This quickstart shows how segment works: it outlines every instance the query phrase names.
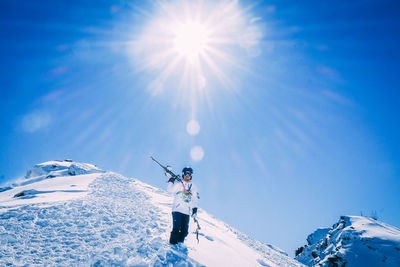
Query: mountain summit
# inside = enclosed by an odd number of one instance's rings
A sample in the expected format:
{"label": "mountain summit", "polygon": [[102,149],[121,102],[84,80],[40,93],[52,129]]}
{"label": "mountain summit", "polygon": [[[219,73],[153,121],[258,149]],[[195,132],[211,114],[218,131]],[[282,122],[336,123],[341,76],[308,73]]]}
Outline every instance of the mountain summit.
{"label": "mountain summit", "polygon": [[373,267],[384,266],[391,267],[400,266],[400,229],[389,225],[372,218],[357,216],[341,216],[340,220],[330,228],[322,228],[318,229],[307,238],[308,244],[298,249],[296,253],[296,259],[309,266],[344,266],[348,267],[367,266],[375,266]]}
{"label": "mountain summit", "polygon": [[194,223],[190,224],[189,234],[184,245],[172,246],[168,243],[169,234],[171,230],[171,209],[172,197],[163,190],[153,187],[138,180],[102,170],[93,165],[64,160],[65,161],[51,161],[36,165],[27,173],[26,177],[7,187],[0,188],[0,266],[41,265],[58,266],[62,265],[125,266],[303,266],[299,262],[289,257],[279,249],[252,239],[200,209],[198,217],[201,227],[198,243],[194,234]]}

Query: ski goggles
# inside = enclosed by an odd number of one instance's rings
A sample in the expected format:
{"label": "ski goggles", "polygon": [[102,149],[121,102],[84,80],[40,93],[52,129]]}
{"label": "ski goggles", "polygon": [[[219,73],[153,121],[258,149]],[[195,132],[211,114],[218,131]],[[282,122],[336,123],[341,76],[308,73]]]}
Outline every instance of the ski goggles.
{"label": "ski goggles", "polygon": [[190,172],[185,172],[184,175],[185,177],[187,175],[192,176],[192,173]]}

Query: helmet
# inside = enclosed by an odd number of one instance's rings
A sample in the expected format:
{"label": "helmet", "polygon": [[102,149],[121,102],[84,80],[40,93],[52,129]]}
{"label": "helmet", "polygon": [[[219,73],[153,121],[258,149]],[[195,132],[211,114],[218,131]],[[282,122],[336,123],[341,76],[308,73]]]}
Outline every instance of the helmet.
{"label": "helmet", "polygon": [[187,166],[183,168],[182,171],[182,175],[183,177],[185,173],[190,172],[188,173],[193,174],[193,169],[191,167]]}

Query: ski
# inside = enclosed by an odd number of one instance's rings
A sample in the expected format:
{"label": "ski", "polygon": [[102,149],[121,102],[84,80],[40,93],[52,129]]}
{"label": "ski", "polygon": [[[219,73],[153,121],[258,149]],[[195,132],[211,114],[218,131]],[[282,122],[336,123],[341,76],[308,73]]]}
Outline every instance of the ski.
{"label": "ski", "polygon": [[180,176],[181,175],[177,175],[173,173],[171,169],[167,168],[171,166],[165,166],[163,165],[159,162],[153,157],[151,155],[151,159],[157,163],[157,164],[163,168],[166,173],[170,174],[172,178],[176,179],[177,181],[182,182],[182,180]]}

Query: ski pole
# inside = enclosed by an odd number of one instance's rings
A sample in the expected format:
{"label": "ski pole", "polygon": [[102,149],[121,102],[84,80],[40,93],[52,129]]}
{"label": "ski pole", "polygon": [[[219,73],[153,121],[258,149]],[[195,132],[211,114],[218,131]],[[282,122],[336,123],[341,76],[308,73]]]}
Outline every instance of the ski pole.
{"label": "ski pole", "polygon": [[199,244],[199,231],[201,228],[197,219],[198,218],[194,218],[193,216],[193,219],[196,223],[197,224],[197,228],[195,232],[196,234],[196,238]]}

